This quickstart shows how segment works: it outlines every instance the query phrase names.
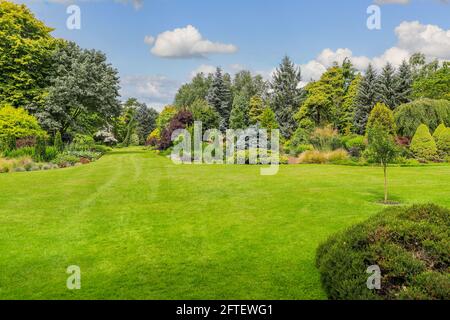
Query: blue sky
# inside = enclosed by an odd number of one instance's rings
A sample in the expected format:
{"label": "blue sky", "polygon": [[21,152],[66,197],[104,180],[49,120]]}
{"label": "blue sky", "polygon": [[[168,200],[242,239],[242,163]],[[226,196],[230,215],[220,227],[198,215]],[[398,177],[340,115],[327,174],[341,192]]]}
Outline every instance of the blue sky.
{"label": "blue sky", "polygon": [[[73,1],[81,8],[81,30],[69,30],[66,26],[68,0],[23,0],[41,20],[55,29],[54,36],[74,41],[84,48],[95,48],[106,53],[110,62],[119,70],[122,80],[124,98],[133,95],[159,109],[165,104],[170,103],[178,86],[189,79],[196,70],[210,71],[215,66],[220,66],[230,72],[245,68],[268,77],[284,55],[288,55],[303,69],[304,81],[317,78],[332,60],[339,60],[346,55],[354,57],[358,68],[363,69],[370,62],[380,65],[387,60],[400,60],[413,51],[425,49],[428,58],[450,59],[450,5],[443,0],[378,0],[385,2],[410,2],[406,4],[381,4],[381,30],[369,30],[366,25],[368,7],[374,0],[317,0],[313,1],[287,0],[144,0],[140,6],[133,5],[132,0],[85,0]],[[143,42],[146,35],[151,41]]]}

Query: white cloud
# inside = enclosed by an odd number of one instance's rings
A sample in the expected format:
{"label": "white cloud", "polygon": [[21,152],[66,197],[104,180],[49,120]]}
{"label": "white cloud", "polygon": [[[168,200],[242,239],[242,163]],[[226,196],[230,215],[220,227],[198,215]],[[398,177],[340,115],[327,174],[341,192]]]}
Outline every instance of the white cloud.
{"label": "white cloud", "polygon": [[352,51],[347,48],[340,48],[334,51],[328,48],[323,50],[315,59],[300,65],[303,80],[302,85],[306,84],[312,80],[318,80],[324,71],[335,63],[341,64],[345,58],[350,58],[356,69],[363,72],[371,62],[378,71],[388,62],[395,66],[399,66],[403,60],[407,59],[413,54],[419,52],[424,53],[428,61],[433,59],[444,60],[450,60],[450,30],[445,30],[435,25],[424,25],[415,20],[414,22],[403,22],[394,30],[398,40],[397,45],[388,49],[382,54],[378,56],[370,58],[365,56],[354,56]]}
{"label": "white cloud", "polygon": [[410,52],[421,52],[430,57],[441,59],[450,59],[450,30],[444,30],[438,26],[434,25],[423,25],[416,21],[411,22],[403,22],[394,30],[399,40],[397,46]]}
{"label": "white cloud", "polygon": [[145,36],[144,39],[144,43],[148,44],[149,45],[153,45],[155,41],[155,38],[151,36]]}
{"label": "white cloud", "polygon": [[203,64],[191,72],[190,77],[191,79],[195,77],[197,74],[202,73],[206,75],[210,74],[215,73],[217,67],[210,65]]}
{"label": "white cloud", "polygon": [[216,54],[220,53],[225,54],[229,54],[237,52],[238,48],[231,44],[224,44],[204,39],[198,30],[191,25],[189,25],[183,28],[177,28],[173,30],[164,32],[158,35],[151,50],[152,54],[164,58],[198,58],[205,57],[210,54]]}
{"label": "white cloud", "polygon": [[180,84],[179,82],[168,78],[168,77],[160,75],[154,76],[134,76],[126,76],[121,78],[121,91],[120,93],[123,99],[127,99],[131,97],[135,97],[140,101],[147,103],[148,106],[153,107],[158,110],[161,110],[163,106],[172,103],[174,97]]}
{"label": "white cloud", "polygon": [[410,2],[410,0],[376,0],[375,3],[380,5],[387,4],[409,4]]}

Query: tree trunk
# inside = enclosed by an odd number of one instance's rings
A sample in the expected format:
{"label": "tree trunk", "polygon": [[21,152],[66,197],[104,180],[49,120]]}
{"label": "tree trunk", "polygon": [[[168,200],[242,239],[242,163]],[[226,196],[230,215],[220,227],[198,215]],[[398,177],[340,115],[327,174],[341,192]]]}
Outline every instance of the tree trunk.
{"label": "tree trunk", "polygon": [[388,196],[387,179],[387,165],[385,164],[383,164],[384,176],[384,202],[386,205],[388,200]]}

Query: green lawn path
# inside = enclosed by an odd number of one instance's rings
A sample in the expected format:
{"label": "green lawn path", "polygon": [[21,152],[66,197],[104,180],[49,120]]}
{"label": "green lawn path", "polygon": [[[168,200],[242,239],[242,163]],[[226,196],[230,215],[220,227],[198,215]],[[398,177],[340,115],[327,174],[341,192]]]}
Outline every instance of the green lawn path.
{"label": "green lawn path", "polygon": [[[302,165],[282,166],[276,176],[261,176],[257,166],[193,165],[175,165],[168,159],[137,148],[115,150],[93,164],[60,170],[5,174],[0,175],[0,299],[326,299],[315,264],[315,249],[330,235],[365,219],[384,207],[376,202],[383,197],[383,176],[381,168],[320,165]],[[389,168],[391,199],[406,204],[431,202],[450,207],[450,166]],[[67,290],[66,285],[68,265],[79,265],[82,273],[81,290]]]}

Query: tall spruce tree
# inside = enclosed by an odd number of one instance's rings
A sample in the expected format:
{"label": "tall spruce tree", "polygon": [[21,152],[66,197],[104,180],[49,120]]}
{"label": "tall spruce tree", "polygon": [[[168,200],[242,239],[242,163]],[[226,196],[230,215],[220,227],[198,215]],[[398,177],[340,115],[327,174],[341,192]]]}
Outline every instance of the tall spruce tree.
{"label": "tall spruce tree", "polygon": [[289,57],[285,56],[280,65],[276,70],[271,84],[272,94],[272,102],[271,106],[276,116],[282,135],[286,138],[290,137],[296,129],[297,125],[296,121],[294,120],[294,116],[297,112],[300,106],[300,104],[302,89],[299,88],[299,84],[301,80],[301,74],[300,69],[296,68],[294,64]]}
{"label": "tall spruce tree", "polygon": [[409,64],[404,60],[400,66],[397,73],[396,78],[397,102],[399,105],[411,102],[412,88],[413,78],[411,68]]}
{"label": "tall spruce tree", "polygon": [[375,105],[378,100],[378,77],[376,72],[370,63],[365,74],[360,83],[357,95],[355,101],[356,105],[355,112],[355,116],[354,123],[356,132],[360,134],[364,134],[366,126],[370,113],[372,109]]}
{"label": "tall spruce tree", "polygon": [[220,116],[220,128],[222,131],[227,129],[229,124],[229,120],[231,111],[231,101],[230,80],[223,75],[221,68],[217,68],[215,74],[208,92],[207,99],[208,104],[212,106],[216,110]]}
{"label": "tall spruce tree", "polygon": [[378,91],[379,96],[378,100],[382,102],[388,106],[392,111],[396,108],[398,104],[397,99],[397,84],[395,72],[395,68],[388,62],[382,70],[381,74],[379,78],[379,87],[378,85],[379,93]]}

